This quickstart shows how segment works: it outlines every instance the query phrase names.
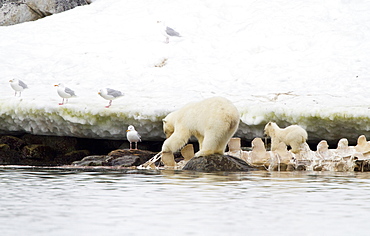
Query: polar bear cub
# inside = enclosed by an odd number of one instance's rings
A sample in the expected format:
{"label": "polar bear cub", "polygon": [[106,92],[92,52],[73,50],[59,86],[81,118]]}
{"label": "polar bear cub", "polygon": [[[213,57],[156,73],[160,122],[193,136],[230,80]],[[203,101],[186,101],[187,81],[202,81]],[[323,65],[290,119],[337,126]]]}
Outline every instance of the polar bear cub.
{"label": "polar bear cub", "polygon": [[294,153],[298,153],[300,150],[302,144],[305,143],[308,137],[306,130],[301,127],[297,125],[292,125],[287,127],[283,129],[279,128],[277,124],[273,122],[269,122],[265,127],[264,131],[266,135],[271,137],[271,150],[274,151],[276,150],[280,142],[282,142],[291,147],[291,151]]}
{"label": "polar bear cub", "polygon": [[194,156],[205,156],[213,154],[224,154],[225,149],[227,144],[238,128],[240,119],[240,114],[236,107],[228,100],[222,97],[213,97],[197,102],[190,103],[179,109],[169,114],[163,119],[163,129],[167,139],[163,142],[162,149],[162,153],[174,153],[185,145],[191,136],[195,136],[199,143],[199,150]]}

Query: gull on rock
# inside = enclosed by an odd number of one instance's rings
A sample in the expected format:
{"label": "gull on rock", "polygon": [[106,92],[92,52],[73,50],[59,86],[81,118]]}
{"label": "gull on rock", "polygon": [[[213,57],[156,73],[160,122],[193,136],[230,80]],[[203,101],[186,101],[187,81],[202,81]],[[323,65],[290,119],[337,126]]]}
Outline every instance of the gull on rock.
{"label": "gull on rock", "polygon": [[[67,87],[65,87],[63,83],[59,83],[59,84],[53,86],[58,87],[57,90],[58,94],[62,99],[62,103],[59,103],[59,105],[63,105],[63,104],[68,103],[68,98],[75,97],[76,95],[74,91]],[[65,100],[65,103],[64,102]]]}
{"label": "gull on rock", "polygon": [[100,96],[107,100],[109,100],[109,104],[106,106],[104,107],[109,108],[111,105],[113,100],[120,97],[124,96],[125,95],[121,92],[120,91],[108,88],[103,88],[105,89],[100,89],[100,91],[98,93]]}
{"label": "gull on rock", "polygon": [[13,79],[9,80],[10,84],[13,89],[14,91],[15,89],[15,97],[17,94],[17,92],[19,92],[19,96],[21,96],[21,92],[25,89],[29,88],[28,87],[24,82],[18,79]]}
{"label": "gull on rock", "polygon": [[166,38],[166,39],[165,43],[169,43],[169,38],[172,37],[181,37],[180,33],[173,29],[173,28],[166,26],[166,24],[165,23],[161,21],[157,21],[157,23],[161,23],[161,24],[163,27],[162,32]]}
{"label": "gull on rock", "polygon": [[132,150],[132,144],[134,141],[135,145],[135,150],[139,149],[137,147],[137,142],[141,142],[141,137],[137,131],[135,129],[133,125],[129,125],[131,126],[128,126],[126,137],[130,144],[130,150]]}

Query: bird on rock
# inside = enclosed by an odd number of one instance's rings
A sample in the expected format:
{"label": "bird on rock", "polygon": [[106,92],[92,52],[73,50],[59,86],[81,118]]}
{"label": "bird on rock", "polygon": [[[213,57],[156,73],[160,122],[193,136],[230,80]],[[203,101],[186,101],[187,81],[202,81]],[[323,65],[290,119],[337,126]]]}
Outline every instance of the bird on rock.
{"label": "bird on rock", "polygon": [[163,27],[162,32],[165,35],[166,39],[165,43],[169,43],[169,38],[172,37],[181,37],[180,33],[175,30],[172,28],[167,26],[164,22],[160,21],[157,21],[157,23],[161,23]]}
{"label": "bird on rock", "polygon": [[100,96],[107,100],[109,100],[109,104],[106,106],[104,107],[109,108],[111,105],[113,100],[120,97],[121,97],[125,95],[120,91],[108,88],[103,88],[105,89],[100,89],[100,91],[98,93]]}
{"label": "bird on rock", "polygon": [[[68,98],[75,97],[76,95],[74,91],[67,87],[65,87],[63,83],[59,83],[59,84],[53,86],[58,87],[57,90],[59,96],[63,99],[61,104],[60,102],[59,105],[63,105],[63,104],[68,103]],[[65,103],[64,102],[65,100]]]}
{"label": "bird on rock", "polygon": [[137,142],[141,142],[141,137],[135,129],[133,125],[129,125],[131,126],[128,126],[126,137],[130,144],[130,150],[132,150],[132,144],[134,141],[135,145],[135,150],[139,149],[137,147]]}
{"label": "bird on rock", "polygon": [[21,92],[25,89],[29,88],[28,87],[24,82],[18,79],[13,79],[9,80],[11,86],[15,91],[15,97],[17,94],[17,92],[19,92],[19,96],[21,96]]}

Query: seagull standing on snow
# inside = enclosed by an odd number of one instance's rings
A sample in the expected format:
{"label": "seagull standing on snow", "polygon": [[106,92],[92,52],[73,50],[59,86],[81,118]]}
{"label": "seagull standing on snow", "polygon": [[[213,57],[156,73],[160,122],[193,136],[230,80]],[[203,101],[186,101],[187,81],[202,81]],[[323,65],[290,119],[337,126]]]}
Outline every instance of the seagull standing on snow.
{"label": "seagull standing on snow", "polygon": [[135,150],[139,149],[137,147],[137,142],[141,142],[141,137],[135,129],[133,125],[129,125],[131,126],[128,126],[128,128],[126,132],[127,132],[127,140],[129,141],[130,145],[130,150],[132,150],[132,142],[136,143],[135,144],[135,148],[136,146]]}
{"label": "seagull standing on snow", "polygon": [[29,88],[28,87],[24,82],[18,79],[11,79],[13,80],[9,80],[11,86],[15,91],[15,97],[17,94],[17,92],[19,92],[19,96],[21,96],[21,92],[25,89]]}
{"label": "seagull standing on snow", "polygon": [[66,100],[65,104],[66,103],[68,102],[68,98],[74,97],[76,96],[74,91],[69,88],[64,86],[64,84],[60,83],[56,85],[53,86],[58,87],[57,90],[57,91],[59,95],[59,96],[63,98],[62,103],[59,103],[59,105],[63,105],[64,104],[64,100]]}
{"label": "seagull standing on snow", "polygon": [[122,96],[124,96],[125,95],[121,92],[120,91],[108,88],[103,88],[105,89],[101,89],[98,93],[100,96],[107,100],[110,100],[109,104],[106,106],[104,107],[109,108],[111,105],[113,100]]}
{"label": "seagull standing on snow", "polygon": [[169,27],[164,24],[166,23],[159,21],[157,21],[157,23],[161,23],[163,27],[163,29],[162,33],[165,35],[166,39],[165,43],[169,43],[169,38],[172,37],[181,37],[179,33],[172,28]]}

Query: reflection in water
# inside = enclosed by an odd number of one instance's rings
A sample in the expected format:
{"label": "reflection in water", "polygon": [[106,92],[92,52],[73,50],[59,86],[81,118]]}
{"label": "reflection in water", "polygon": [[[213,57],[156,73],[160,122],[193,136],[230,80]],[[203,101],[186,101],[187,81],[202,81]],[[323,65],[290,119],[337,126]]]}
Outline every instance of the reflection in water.
{"label": "reflection in water", "polygon": [[0,171],[1,186],[0,203],[0,232],[4,235],[220,235],[343,235],[348,234],[367,235],[370,228],[367,223],[370,213],[370,174],[354,172],[273,172],[259,171],[244,173],[205,173],[181,171],[112,170],[94,170],[11,168],[2,167]]}

